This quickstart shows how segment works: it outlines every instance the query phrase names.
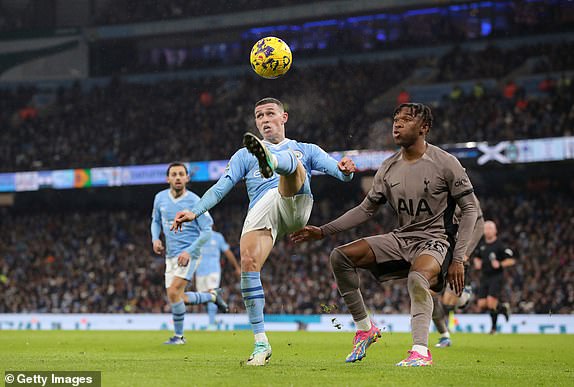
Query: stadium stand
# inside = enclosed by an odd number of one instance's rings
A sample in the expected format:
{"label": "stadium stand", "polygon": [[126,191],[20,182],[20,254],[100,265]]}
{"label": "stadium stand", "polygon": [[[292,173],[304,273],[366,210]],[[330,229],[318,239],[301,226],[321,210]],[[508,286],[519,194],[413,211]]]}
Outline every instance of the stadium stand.
{"label": "stadium stand", "polygon": [[[149,217],[146,211],[132,209],[102,210],[93,205],[76,211],[38,210],[2,210],[0,250],[0,291],[5,295],[0,301],[0,313],[41,312],[122,313],[169,312],[169,305],[164,301],[163,260],[152,253],[149,232]],[[574,289],[572,284],[574,275],[574,233],[571,225],[574,218],[573,184],[567,180],[538,178],[523,184],[491,187],[489,192],[481,197],[485,217],[498,223],[501,239],[508,242],[519,254],[519,265],[508,270],[504,298],[510,302],[514,311],[522,313],[572,313],[574,309]],[[296,247],[286,238],[278,242],[262,273],[268,294],[267,313],[322,313],[321,304],[336,305],[343,314],[346,310],[338,295],[328,262],[329,253],[333,247],[360,237],[390,230],[394,227],[395,217],[387,206],[376,220],[338,237]],[[362,279],[369,308],[382,313],[408,313],[408,296],[403,283],[380,286],[365,272]],[[310,224],[319,224],[335,217],[361,200],[361,189],[358,181],[344,193],[323,188],[314,194],[318,197]],[[232,201],[212,212],[216,222],[237,254],[245,203]],[[227,292],[232,312],[244,312],[238,279],[229,264],[223,266],[222,284]],[[473,285],[477,287],[478,277],[473,275]],[[139,205],[145,207],[145,201],[142,197]]]}
{"label": "stadium stand", "polygon": [[[383,149],[392,147],[390,115],[399,98],[431,103],[436,120],[429,139],[436,144],[573,136],[574,118],[574,53],[570,2],[532,2],[504,1],[483,3],[506,11],[476,20],[485,11],[459,4],[444,4],[429,11],[398,9],[383,17],[345,14],[335,21],[299,20],[262,30],[258,24],[242,30],[231,44],[223,45],[229,35],[188,44],[185,34],[113,41],[117,51],[105,51],[106,39],[90,41],[92,78],[57,88],[38,83],[0,83],[0,172],[160,163],[176,160],[224,160],[241,146],[241,134],[253,128],[252,103],[270,94],[283,100],[291,113],[286,135],[320,145],[328,151],[352,149]],[[118,313],[169,312],[164,293],[163,260],[153,255],[149,238],[149,209],[152,199],[140,188],[122,188],[121,195],[136,197],[138,204],[113,207],[114,199],[96,200],[107,189],[75,191],[86,204],[70,206],[59,192],[39,193],[55,200],[30,208],[27,194],[17,193],[15,208],[0,208],[0,313],[45,312]],[[503,178],[482,177],[477,185],[485,216],[499,223],[500,237],[519,251],[519,265],[508,270],[504,297],[518,313],[574,313],[574,222],[573,183],[567,179],[573,166],[552,164],[546,168],[561,172],[562,178],[529,177],[530,171],[509,168]],[[334,305],[346,313],[329,270],[329,250],[346,241],[392,229],[395,218],[387,208],[377,220],[338,238],[296,247],[286,239],[279,241],[262,273],[268,301],[266,313],[322,313],[321,304]],[[263,8],[310,4],[310,0],[217,2],[172,0],[118,1],[96,0],[91,26],[156,21],[160,23]],[[251,75],[246,54],[257,37],[283,29],[300,63],[284,78],[269,83]],[[19,11],[0,1],[0,32],[65,26],[53,14],[45,17],[35,1]],[[356,204],[363,196],[359,178],[347,191],[324,189],[314,191],[318,198],[310,223],[320,224]],[[409,313],[405,284],[378,285],[366,274],[363,279],[369,309],[385,313]],[[236,252],[246,203],[234,197],[213,211],[214,220]],[[223,282],[232,312],[244,312],[238,281],[230,267],[224,266]],[[530,179],[528,183],[504,184],[512,173]],[[169,61],[168,56],[181,49],[186,59]],[[125,52],[115,63],[111,53]],[[172,45],[172,41],[184,41],[184,47]],[[222,68],[228,73],[224,76],[213,70]]]}
{"label": "stadium stand", "polygon": [[[238,138],[252,126],[251,105],[263,95],[273,95],[285,101],[292,112],[287,134],[306,141],[319,143],[327,150],[382,148],[390,146],[390,112],[396,103],[374,105],[380,95],[395,86],[398,80],[411,76],[414,70],[408,59],[363,63],[347,63],[294,70],[292,77],[278,80],[271,85],[254,78],[251,74],[235,77],[162,81],[150,84],[129,83],[116,78],[107,84],[84,91],[79,84],[47,93],[30,87],[0,91],[0,124],[8,129],[0,134],[0,167],[3,171],[154,163],[167,162],[166,158],[199,160],[228,158],[240,144],[232,141],[220,143],[218,133],[224,133],[229,139]],[[440,84],[428,95],[413,87],[411,97],[417,100],[438,100],[435,109],[435,124],[430,139],[438,144],[472,141],[494,141],[567,135],[571,133],[573,94],[571,72],[546,72],[534,79],[531,75],[516,80],[516,90],[508,91],[508,83],[485,80],[480,93],[468,87],[457,92],[457,83]],[[548,47],[544,62],[560,63],[561,52],[570,51],[571,43],[557,43],[555,47]],[[36,108],[34,101],[38,94],[47,94],[48,103]],[[574,64],[565,58],[563,64],[552,68],[557,70],[574,69]],[[508,74],[515,66],[513,62],[500,73]],[[472,60],[482,57],[483,52],[474,52]],[[476,87],[481,80],[472,80],[471,87]],[[510,49],[506,55],[513,56],[517,49]],[[427,60],[419,60],[420,66],[426,66]],[[482,80],[493,73],[477,77]]]}

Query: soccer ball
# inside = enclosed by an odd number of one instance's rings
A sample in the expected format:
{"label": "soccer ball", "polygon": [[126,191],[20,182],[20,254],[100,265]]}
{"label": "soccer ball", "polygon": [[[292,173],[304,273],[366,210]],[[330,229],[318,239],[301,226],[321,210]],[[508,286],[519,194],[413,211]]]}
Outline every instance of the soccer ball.
{"label": "soccer ball", "polygon": [[292,62],[292,54],[288,45],[282,40],[276,37],[266,37],[261,39],[253,46],[250,56],[250,62],[253,69],[259,76],[268,79],[274,79],[282,76],[290,69]]}

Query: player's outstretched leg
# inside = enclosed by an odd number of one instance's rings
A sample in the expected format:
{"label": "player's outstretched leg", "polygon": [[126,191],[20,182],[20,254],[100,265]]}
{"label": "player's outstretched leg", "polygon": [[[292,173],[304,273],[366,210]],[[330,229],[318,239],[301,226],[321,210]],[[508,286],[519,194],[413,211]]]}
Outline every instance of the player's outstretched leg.
{"label": "player's outstretched leg", "polygon": [[254,349],[247,361],[246,364],[250,366],[263,366],[267,364],[272,355],[272,350],[265,333],[264,322],[264,316],[263,312],[265,303],[265,298],[259,272],[243,272],[241,275],[241,288],[243,298],[255,338],[255,344]]}
{"label": "player's outstretched leg", "polygon": [[282,151],[274,153],[271,153],[261,140],[251,133],[248,132],[244,134],[243,142],[248,151],[257,158],[261,175],[266,178],[272,177],[274,171],[281,175],[287,176],[293,174],[297,169],[298,161],[294,153],[290,151]]}
{"label": "player's outstretched leg", "polygon": [[264,144],[254,135],[248,132],[244,134],[243,143],[247,150],[254,155],[258,159],[259,167],[262,177],[269,178],[273,175],[274,167],[273,159],[271,154]]}

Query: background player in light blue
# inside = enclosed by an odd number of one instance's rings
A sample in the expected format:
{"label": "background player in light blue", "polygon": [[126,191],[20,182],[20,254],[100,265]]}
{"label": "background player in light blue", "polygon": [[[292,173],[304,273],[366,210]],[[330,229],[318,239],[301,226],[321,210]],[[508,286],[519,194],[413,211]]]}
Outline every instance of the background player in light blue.
{"label": "background player in light blue", "polygon": [[[205,292],[219,288],[221,277],[221,254],[222,252],[233,266],[236,273],[239,277],[241,274],[241,270],[236,258],[222,234],[213,230],[211,239],[202,247],[201,256],[201,261],[196,271],[196,290],[199,292]],[[209,317],[209,321],[208,330],[213,330],[217,329],[216,322],[216,315],[218,308],[212,301],[206,304]]]}
{"label": "background player in light blue", "polygon": [[279,100],[272,98],[264,98],[255,104],[254,112],[256,126],[265,141],[260,141],[254,134],[246,133],[243,140],[246,147],[239,150],[232,156],[225,173],[191,210],[178,213],[171,228],[178,231],[184,222],[192,221],[197,217],[213,207],[241,180],[245,180],[250,201],[248,214],[245,220],[240,243],[241,267],[241,286],[243,298],[255,338],[255,349],[245,364],[259,366],[267,364],[272,353],[265,331],[263,313],[265,298],[260,276],[260,272],[277,238],[288,233],[299,229],[307,223],[311,212],[313,201],[310,186],[311,171],[316,170],[333,176],[343,181],[350,181],[356,168],[352,160],[346,157],[338,162],[315,144],[300,143],[285,137],[285,124],[288,119],[288,114]]}
{"label": "background player in light blue", "polygon": [[[161,254],[165,252],[166,262],[165,279],[168,298],[171,304],[174,326],[174,335],[164,344],[186,344],[183,335],[183,328],[186,309],[184,301],[191,304],[198,304],[210,302],[215,302],[222,311],[227,311],[227,306],[221,297],[218,289],[203,293],[195,292],[184,293],[186,285],[189,283],[200,260],[201,247],[211,238],[213,220],[208,213],[185,226],[180,234],[169,233],[169,228],[178,211],[191,208],[199,201],[199,197],[185,188],[189,180],[189,174],[184,164],[175,162],[169,165],[167,172],[167,181],[170,187],[155,195],[152,215],[151,230],[153,249],[156,254]],[[166,250],[160,237],[162,230],[166,241]]]}

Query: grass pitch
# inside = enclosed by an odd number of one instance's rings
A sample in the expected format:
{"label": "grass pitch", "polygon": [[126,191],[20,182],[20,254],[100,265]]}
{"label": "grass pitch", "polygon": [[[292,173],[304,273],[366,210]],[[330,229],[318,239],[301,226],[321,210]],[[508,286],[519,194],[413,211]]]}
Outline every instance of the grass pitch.
{"label": "grass pitch", "polygon": [[[0,371],[13,370],[65,370],[102,371],[102,386],[263,386],[318,386],[416,385],[469,386],[473,385],[498,386],[530,386],[535,385],[574,386],[574,335],[509,335],[459,334],[453,335],[454,347],[442,349],[432,348],[434,366],[423,368],[401,368],[393,365],[405,357],[411,341],[409,334],[384,333],[382,340],[370,347],[364,360],[350,365],[343,362],[352,345],[353,333],[268,332],[274,354],[267,367],[246,367],[244,362],[252,350],[253,341],[251,332],[186,332],[187,344],[182,346],[167,346],[160,344],[171,335],[168,331],[132,332],[106,331],[0,331]],[[438,337],[431,334],[431,343],[435,343]]]}

